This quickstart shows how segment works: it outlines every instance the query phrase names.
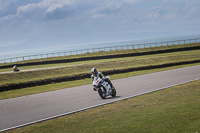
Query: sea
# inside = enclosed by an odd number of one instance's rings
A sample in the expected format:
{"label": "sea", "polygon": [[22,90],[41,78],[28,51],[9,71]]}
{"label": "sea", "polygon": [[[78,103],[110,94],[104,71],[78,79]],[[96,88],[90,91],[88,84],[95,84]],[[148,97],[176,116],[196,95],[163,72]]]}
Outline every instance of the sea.
{"label": "sea", "polygon": [[[194,35],[175,36],[171,37],[155,38],[145,39],[133,40],[115,41],[98,43],[82,44],[73,45],[59,46],[46,48],[42,48],[33,50],[34,49],[23,51],[19,51],[3,53],[0,53],[0,63],[7,63],[20,61],[25,60],[40,58],[52,57],[59,56],[75,54],[81,54],[82,52],[81,50],[85,50],[85,54],[87,52],[95,52],[95,48],[97,50],[101,48],[105,51],[106,49],[109,50],[109,47],[118,47],[116,46],[123,48],[124,46],[131,45],[140,46],[137,44],[143,44],[152,43],[173,41],[182,40],[195,39],[199,39],[196,41],[200,42],[200,34],[196,34]],[[167,45],[167,43],[163,43],[162,45]],[[134,48],[138,48],[140,47],[136,47]],[[63,50],[66,49],[68,50]]]}

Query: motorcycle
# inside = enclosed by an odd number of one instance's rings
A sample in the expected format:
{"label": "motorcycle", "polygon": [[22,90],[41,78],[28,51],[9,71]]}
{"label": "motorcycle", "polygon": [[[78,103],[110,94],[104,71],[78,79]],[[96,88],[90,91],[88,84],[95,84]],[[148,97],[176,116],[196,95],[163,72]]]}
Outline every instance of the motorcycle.
{"label": "motorcycle", "polygon": [[19,72],[20,71],[18,67],[15,65],[13,68],[14,73],[15,72]]}
{"label": "motorcycle", "polygon": [[99,95],[102,99],[106,99],[107,96],[110,96],[115,97],[116,95],[116,90],[113,86],[112,89],[110,85],[108,82],[105,81],[110,80],[110,77],[108,76],[107,75],[106,79],[96,78],[98,77],[94,78],[93,82],[93,86],[95,90],[98,90]]}

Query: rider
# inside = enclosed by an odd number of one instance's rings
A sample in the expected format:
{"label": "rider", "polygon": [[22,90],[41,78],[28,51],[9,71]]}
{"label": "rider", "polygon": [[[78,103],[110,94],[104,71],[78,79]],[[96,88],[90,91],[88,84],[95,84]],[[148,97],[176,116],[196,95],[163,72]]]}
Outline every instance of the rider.
{"label": "rider", "polygon": [[[113,86],[110,80],[109,79],[105,79],[103,74],[100,72],[98,72],[96,68],[92,68],[91,70],[92,76],[91,74],[92,82],[96,76],[97,78],[101,77],[99,78],[103,79],[110,84],[111,88],[113,88]],[[98,91],[94,88],[93,87],[94,91]]]}
{"label": "rider", "polygon": [[14,65],[13,68],[14,71],[18,71],[17,65]]}

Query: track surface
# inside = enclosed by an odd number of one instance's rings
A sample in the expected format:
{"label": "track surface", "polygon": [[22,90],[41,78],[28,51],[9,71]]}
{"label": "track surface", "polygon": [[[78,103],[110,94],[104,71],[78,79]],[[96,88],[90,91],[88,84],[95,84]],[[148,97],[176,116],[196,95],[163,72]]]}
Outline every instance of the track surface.
{"label": "track surface", "polygon": [[126,98],[154,91],[190,81],[200,79],[200,65],[195,66],[177,69],[166,71],[149,74],[127,78],[112,81],[114,85],[117,90],[117,98],[110,98],[103,100],[100,98],[97,92],[93,91],[92,85],[88,85],[77,87],[60,90],[37,94],[4,100],[0,100],[0,131],[17,126],[32,122],[50,118],[60,115],[90,107],[91,107]]}

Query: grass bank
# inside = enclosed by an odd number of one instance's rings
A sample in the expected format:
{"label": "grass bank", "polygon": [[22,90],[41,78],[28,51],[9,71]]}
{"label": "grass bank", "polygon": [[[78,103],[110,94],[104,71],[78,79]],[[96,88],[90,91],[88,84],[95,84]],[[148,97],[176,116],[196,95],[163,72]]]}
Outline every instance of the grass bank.
{"label": "grass bank", "polygon": [[137,68],[149,66],[153,66],[172,63],[176,63],[186,61],[200,60],[200,50],[194,50],[192,51],[187,51],[177,52],[169,54],[157,54],[149,56],[144,56],[129,58],[123,58],[111,60],[106,60],[94,61],[94,63],[90,62],[86,62],[89,64],[81,64],[72,66],[68,66],[60,68],[51,69],[34,71],[22,72],[16,73],[0,74],[0,86],[12,84],[22,83],[37,82],[47,79],[51,80],[52,82],[57,79],[64,77],[75,76],[73,75],[90,74],[91,67],[96,67],[100,70],[102,71],[123,70],[121,69]]}
{"label": "grass bank", "polygon": [[59,133],[68,132],[85,132],[89,133],[100,132],[113,132],[117,133],[126,132],[167,132],[165,133],[174,132],[172,133],[181,132],[200,132],[200,105],[198,101],[200,101],[200,80],[181,85],[162,90],[133,98],[125,100],[86,111],[77,113],[67,116],[52,120],[47,121],[29,126],[13,130],[7,132],[10,133],[29,133],[38,133],[36,132],[44,133],[49,132],[47,133],[55,132]]}
{"label": "grass bank", "polygon": [[[148,58],[152,58],[158,56],[168,56],[179,55],[183,54],[181,55],[194,54],[192,55],[197,54],[199,54],[199,50],[198,49],[196,50],[188,50],[190,49],[183,51],[176,51],[165,53],[145,55],[136,56],[126,57],[110,58],[102,59],[92,60],[82,61],[72,62],[64,63],[48,64],[43,64],[35,66],[36,65],[24,66],[19,66],[20,68],[20,70],[34,69],[41,68],[46,68],[51,69],[51,67],[70,66],[85,64],[90,64],[103,63],[115,61],[122,61],[127,60],[125,61],[136,59]],[[0,69],[0,72],[5,72],[12,71],[12,67],[8,68],[2,69]],[[129,52],[134,52],[133,50],[129,50]],[[104,53],[103,51],[102,54]],[[163,49],[164,51],[164,48]]]}

